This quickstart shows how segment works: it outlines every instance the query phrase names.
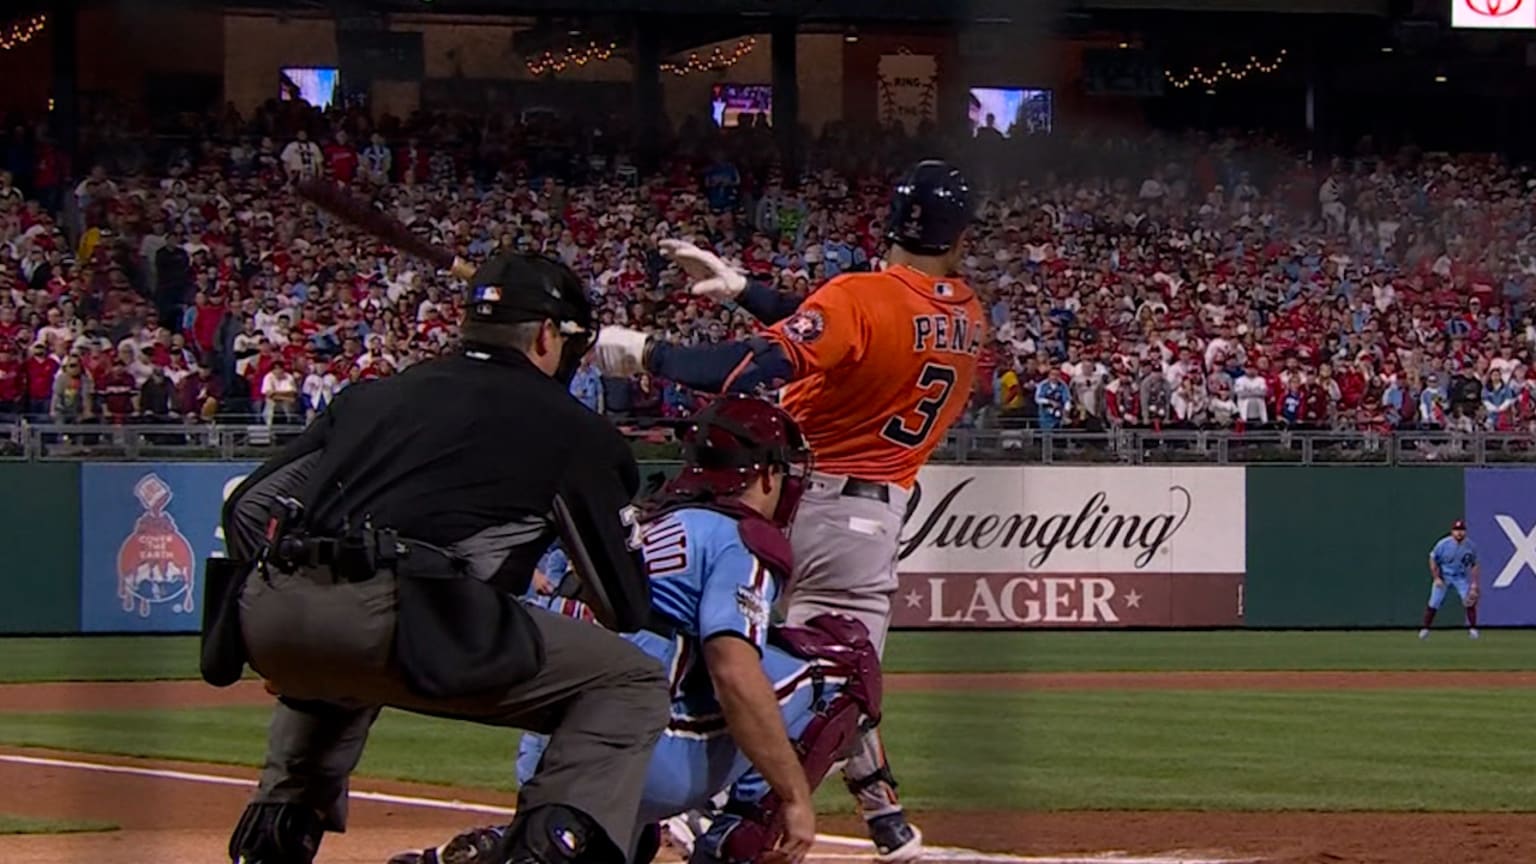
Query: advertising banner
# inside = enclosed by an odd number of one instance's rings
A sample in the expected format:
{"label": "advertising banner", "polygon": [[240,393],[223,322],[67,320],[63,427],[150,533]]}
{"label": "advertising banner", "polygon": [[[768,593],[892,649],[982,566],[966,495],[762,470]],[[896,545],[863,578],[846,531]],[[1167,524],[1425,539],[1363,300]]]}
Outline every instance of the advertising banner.
{"label": "advertising banner", "polygon": [[936,119],[938,84],[938,59],[934,56],[903,52],[881,56],[878,65],[878,118],[883,127],[899,121],[910,133],[915,133],[922,121]]}
{"label": "advertising banner", "polygon": [[81,468],[81,629],[86,632],[196,632],[201,628],[202,560],[224,550],[219,522],[223,501],[258,463],[86,463]]}
{"label": "advertising banner", "polygon": [[1011,628],[1030,627],[1240,626],[1245,559],[1245,482],[1242,468],[1186,467],[1055,467],[933,466],[923,470],[900,541],[900,588],[893,605],[895,627]]}
{"label": "advertising banner", "polygon": [[[1465,473],[1466,518],[1469,538],[1477,548],[1480,557],[1482,594],[1478,604],[1479,624],[1489,626],[1536,626],[1536,493],[1536,469],[1505,469],[1468,469]],[[1426,559],[1432,540],[1423,545]]]}

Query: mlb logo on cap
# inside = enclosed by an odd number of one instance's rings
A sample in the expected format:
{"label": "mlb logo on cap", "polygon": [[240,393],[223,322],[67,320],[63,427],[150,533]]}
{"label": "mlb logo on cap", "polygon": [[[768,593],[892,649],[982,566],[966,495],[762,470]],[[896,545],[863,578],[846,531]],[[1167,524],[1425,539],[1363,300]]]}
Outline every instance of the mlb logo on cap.
{"label": "mlb logo on cap", "polygon": [[500,286],[490,285],[484,286],[478,286],[475,291],[475,302],[499,302],[502,297]]}

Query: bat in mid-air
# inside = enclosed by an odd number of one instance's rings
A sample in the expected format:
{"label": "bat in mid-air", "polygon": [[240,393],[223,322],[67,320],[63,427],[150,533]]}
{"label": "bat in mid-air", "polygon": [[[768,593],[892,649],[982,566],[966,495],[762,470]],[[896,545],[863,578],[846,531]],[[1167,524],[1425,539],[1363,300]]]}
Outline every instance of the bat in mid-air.
{"label": "bat in mid-air", "polygon": [[424,260],[464,280],[472,278],[476,268],[472,263],[456,256],[449,250],[429,243],[411,231],[405,224],[346,192],[334,184],[323,180],[309,180],[298,183],[296,189],[300,196],[322,209],[396,248]]}

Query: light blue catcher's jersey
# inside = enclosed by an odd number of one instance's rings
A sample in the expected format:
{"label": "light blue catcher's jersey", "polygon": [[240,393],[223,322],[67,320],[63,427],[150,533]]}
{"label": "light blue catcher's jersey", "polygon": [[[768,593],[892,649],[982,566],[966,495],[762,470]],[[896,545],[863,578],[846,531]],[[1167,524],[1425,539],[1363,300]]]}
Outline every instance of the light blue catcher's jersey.
{"label": "light blue catcher's jersey", "polygon": [[675,716],[718,716],[719,709],[702,655],[702,644],[712,637],[742,638],[762,652],[766,644],[772,608],[780,587],[770,570],[742,543],[737,520],[709,509],[684,509],[668,513],[643,528],[643,553],[651,583],[651,607],[677,628],[677,636],[670,640],[646,630],[626,637],[662,662],[668,671]]}

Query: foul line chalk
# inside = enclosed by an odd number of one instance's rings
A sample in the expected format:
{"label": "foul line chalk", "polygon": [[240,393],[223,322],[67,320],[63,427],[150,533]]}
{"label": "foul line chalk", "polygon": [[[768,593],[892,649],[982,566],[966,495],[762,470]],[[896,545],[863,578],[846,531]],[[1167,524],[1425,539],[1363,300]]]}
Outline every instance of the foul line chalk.
{"label": "foul line chalk", "polygon": [[[76,769],[109,774],[120,774],[216,785],[251,788],[257,784],[253,781],[225,776],[78,761],[0,754],[0,762],[35,766]],[[511,815],[516,812],[513,808],[459,801],[367,792],[352,791],[349,796],[356,799],[443,810],[470,812],[498,815]]]}
{"label": "foul line chalk", "polygon": [[[1216,859],[1176,856],[1131,857],[1116,853],[1094,856],[1024,856],[990,853],[951,847],[925,847],[924,858],[931,861],[975,862],[979,864],[1254,864],[1258,859]],[[257,785],[254,781],[226,776],[61,759],[0,754],[0,763],[81,770],[107,774],[118,774],[214,785],[249,788]],[[455,800],[352,791],[350,797],[361,800],[433,809],[507,816],[516,813],[513,808]],[[813,859],[825,861],[869,861],[873,847],[867,839],[835,835],[817,835],[817,841],[828,845],[871,850],[862,854],[848,853],[812,854]]]}

